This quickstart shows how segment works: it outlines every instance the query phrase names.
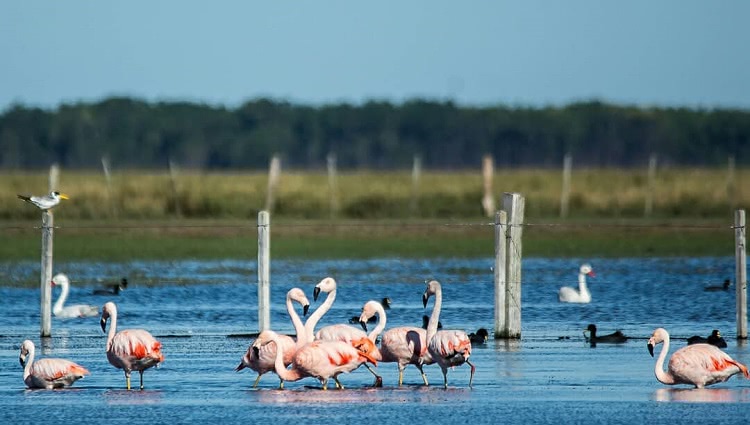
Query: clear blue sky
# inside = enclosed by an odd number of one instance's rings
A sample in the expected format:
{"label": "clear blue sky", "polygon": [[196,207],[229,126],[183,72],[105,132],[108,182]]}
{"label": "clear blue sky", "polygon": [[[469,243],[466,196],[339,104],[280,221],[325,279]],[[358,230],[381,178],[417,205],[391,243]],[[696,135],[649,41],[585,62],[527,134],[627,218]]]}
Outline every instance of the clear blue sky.
{"label": "clear blue sky", "polygon": [[596,98],[610,102],[643,105],[706,107],[735,107],[750,109],[750,1],[734,0],[710,1],[683,0],[427,1],[390,0],[369,2],[351,1],[171,1],[145,0],[113,1],[5,0],[0,7],[0,112],[15,102],[51,108],[64,102],[93,101],[112,95],[132,96],[148,100],[188,100],[235,107],[246,100],[263,96],[310,104],[345,101],[355,103],[371,99],[399,102],[409,98],[452,99],[464,105],[560,105],[578,100]]}

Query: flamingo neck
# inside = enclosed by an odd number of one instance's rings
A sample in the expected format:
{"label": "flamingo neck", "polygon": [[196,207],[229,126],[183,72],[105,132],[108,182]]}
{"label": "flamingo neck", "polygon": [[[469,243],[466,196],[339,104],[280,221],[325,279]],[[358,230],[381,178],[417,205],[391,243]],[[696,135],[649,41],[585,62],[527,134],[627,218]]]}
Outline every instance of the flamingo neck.
{"label": "flamingo neck", "polygon": [[671,373],[664,371],[663,367],[670,345],[670,340],[669,335],[666,335],[663,342],[663,346],[655,364],[655,374],[658,381],[664,384],[670,385],[675,383],[675,380]]}
{"label": "flamingo neck", "polygon": [[284,354],[283,346],[278,335],[274,333],[271,339],[275,344],[277,348],[276,351],[276,355],[274,363],[275,373],[284,381],[297,381],[304,377],[296,368],[288,369],[286,367],[283,360]]}
{"label": "flamingo neck", "polygon": [[368,334],[368,339],[375,342],[377,338],[384,329],[386,325],[386,316],[384,308],[378,303],[375,308],[378,315],[378,323],[376,327]]}
{"label": "flamingo neck", "polygon": [[287,310],[290,317],[296,333],[298,347],[304,345],[306,342],[306,334],[304,325],[301,320],[299,316],[294,308],[293,303],[291,298],[287,296],[286,303]]}
{"label": "flamingo neck", "polygon": [[432,313],[429,320],[426,335],[426,341],[430,341],[431,339],[437,332],[442,302],[442,291],[440,287],[438,287],[435,293],[435,300]]}
{"label": "flamingo neck", "polygon": [[67,298],[69,291],[69,284],[61,284],[61,293],[59,297],[55,303],[53,307],[53,313],[57,314],[63,310],[63,306]]}
{"label": "flamingo neck", "polygon": [[324,303],[315,310],[307,320],[304,325],[305,331],[306,342],[311,342],[315,340],[314,333],[314,329],[318,322],[322,317],[331,307],[336,298],[336,294],[337,290],[335,289],[329,292]]}
{"label": "flamingo neck", "polygon": [[23,376],[24,380],[31,374],[32,363],[33,363],[35,355],[35,348],[33,345],[29,347],[24,367],[24,372]]}
{"label": "flamingo neck", "polygon": [[110,328],[108,332],[106,346],[108,351],[111,348],[113,339],[116,333],[117,321],[117,311],[110,311]]}

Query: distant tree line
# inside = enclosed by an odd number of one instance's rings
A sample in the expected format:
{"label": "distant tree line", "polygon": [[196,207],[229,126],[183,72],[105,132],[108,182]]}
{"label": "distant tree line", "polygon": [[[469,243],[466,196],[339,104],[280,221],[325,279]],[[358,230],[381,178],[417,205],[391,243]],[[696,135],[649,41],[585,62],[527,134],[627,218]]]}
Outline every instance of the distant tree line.
{"label": "distant tree line", "polygon": [[267,99],[252,100],[235,109],[185,102],[148,103],[137,99],[115,97],[98,102],[63,105],[52,111],[15,104],[0,115],[0,169],[29,169],[46,167],[55,162],[69,168],[99,168],[102,156],[108,156],[115,168],[165,168],[170,158],[184,168],[217,169],[254,169],[267,167],[271,154],[280,153],[285,167],[305,169],[323,168],[328,154],[335,152],[339,167],[382,169],[409,168],[415,155],[420,155],[425,167],[439,169],[478,168],[483,154],[492,154],[499,167],[559,167],[565,154],[572,153],[576,167],[642,167],[653,152],[659,156],[661,163],[690,166],[717,166],[726,164],[728,156],[733,155],[738,165],[750,162],[750,111],[733,109],[646,108],[613,105],[595,101],[540,108],[500,106],[472,107],[446,102],[414,100],[399,104],[374,100],[360,105],[342,104],[312,106]]}

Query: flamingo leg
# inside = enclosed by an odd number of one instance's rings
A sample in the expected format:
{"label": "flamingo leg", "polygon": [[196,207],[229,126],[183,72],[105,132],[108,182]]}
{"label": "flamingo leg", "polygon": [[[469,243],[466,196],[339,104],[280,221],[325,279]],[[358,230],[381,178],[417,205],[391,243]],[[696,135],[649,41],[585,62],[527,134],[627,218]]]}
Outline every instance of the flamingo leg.
{"label": "flamingo leg", "polygon": [[333,378],[338,389],[344,389],[344,387],[340,382],[336,376],[333,377]]}
{"label": "flamingo leg", "polygon": [[466,360],[466,363],[470,365],[471,369],[470,376],[469,386],[471,389],[475,371],[475,367],[470,361]]}
{"label": "flamingo leg", "polygon": [[444,378],[444,388],[447,389],[448,387],[447,372],[447,368],[443,368],[442,371]]}
{"label": "flamingo leg", "polygon": [[402,386],[403,378],[403,373],[404,369],[400,366],[399,367],[399,371],[398,386],[400,387]]}
{"label": "flamingo leg", "polygon": [[420,372],[425,386],[429,386],[429,385],[426,374],[425,373],[421,364],[420,365],[416,365]]}
{"label": "flamingo leg", "polygon": [[140,375],[140,389],[142,390],[144,389],[143,378],[143,370],[141,370],[139,371]]}
{"label": "flamingo leg", "polygon": [[375,381],[373,385],[375,387],[382,387],[382,377],[377,374],[369,365],[365,363],[365,367],[374,375],[375,379]]}
{"label": "flamingo leg", "polygon": [[324,379],[321,381],[322,387],[322,388],[325,392],[327,389],[328,383],[328,379]]}
{"label": "flamingo leg", "polygon": [[253,386],[251,387],[256,388],[257,388],[258,385],[261,377],[261,375],[259,374],[254,382]]}
{"label": "flamingo leg", "polygon": [[125,372],[126,382],[126,389],[129,390],[131,389],[130,376],[130,372],[128,371]]}
{"label": "flamingo leg", "polygon": [[279,389],[283,390],[284,388],[284,380],[280,378],[280,380]]}

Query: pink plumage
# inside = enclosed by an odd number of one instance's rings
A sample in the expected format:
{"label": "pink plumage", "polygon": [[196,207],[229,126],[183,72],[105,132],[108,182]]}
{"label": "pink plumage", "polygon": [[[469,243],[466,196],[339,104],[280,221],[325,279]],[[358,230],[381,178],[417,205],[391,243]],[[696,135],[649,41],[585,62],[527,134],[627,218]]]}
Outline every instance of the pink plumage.
{"label": "pink plumage", "polygon": [[736,361],[718,348],[709,344],[699,344],[689,345],[676,351],[669,360],[666,373],[663,368],[664,361],[669,350],[670,340],[669,333],[663,328],[657,328],[648,342],[648,350],[653,357],[653,348],[660,343],[664,344],[656,362],[654,371],[658,381],[668,385],[683,384],[694,385],[697,389],[717,383],[727,381],[731,376],[742,373],[745,377],[750,377],[747,367],[741,363]]}
{"label": "pink plumage", "polygon": [[57,358],[48,358],[39,360],[34,363],[35,349],[33,342],[29,340],[25,340],[22,344],[19,359],[22,366],[24,366],[24,383],[30,388],[44,388],[48,389],[61,388],[72,385],[76,381],[90,374],[87,369],[69,360]]}
{"label": "pink plumage", "polygon": [[114,303],[108,301],[102,308],[101,324],[102,330],[106,332],[107,319],[111,320],[111,324],[107,339],[106,350],[108,361],[118,369],[123,369],[126,379],[126,387],[130,391],[130,376],[133,369],[140,373],[140,388],[143,389],[143,373],[146,369],[156,366],[165,360],[161,350],[161,343],[154,338],[150,333],[142,329],[130,329],[116,332],[117,318],[117,309]]}
{"label": "pink plumage", "polygon": [[383,362],[397,362],[399,372],[398,385],[401,386],[403,382],[403,373],[407,365],[412,364],[419,370],[425,385],[429,385],[422,366],[434,363],[428,351],[427,347],[426,330],[418,327],[398,327],[387,330],[382,334],[380,346],[380,351]]}

